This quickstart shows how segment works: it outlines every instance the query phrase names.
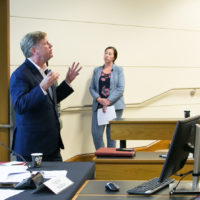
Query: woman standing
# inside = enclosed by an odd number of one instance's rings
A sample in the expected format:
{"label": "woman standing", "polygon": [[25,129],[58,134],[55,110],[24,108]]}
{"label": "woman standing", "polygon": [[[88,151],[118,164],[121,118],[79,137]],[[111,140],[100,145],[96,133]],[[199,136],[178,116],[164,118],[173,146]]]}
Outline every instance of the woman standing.
{"label": "woman standing", "polygon": [[104,54],[104,65],[94,69],[92,80],[90,86],[90,93],[93,98],[92,127],[92,134],[94,143],[96,150],[101,147],[104,147],[103,137],[103,133],[106,126],[107,142],[108,147],[116,147],[116,141],[110,139],[110,125],[105,125],[99,126],[97,120],[97,108],[103,108],[103,112],[106,112],[108,106],[114,105],[116,113],[117,118],[121,118],[123,111],[125,106],[123,97],[124,89],[124,76],[122,68],[114,64],[114,63],[117,58],[117,50],[113,47],[106,47]]}

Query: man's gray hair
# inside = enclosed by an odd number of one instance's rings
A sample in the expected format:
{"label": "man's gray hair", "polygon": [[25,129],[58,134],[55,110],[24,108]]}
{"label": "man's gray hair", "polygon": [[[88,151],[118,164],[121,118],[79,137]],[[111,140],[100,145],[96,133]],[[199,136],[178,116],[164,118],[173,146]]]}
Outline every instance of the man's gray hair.
{"label": "man's gray hair", "polygon": [[28,58],[32,56],[31,48],[37,45],[40,41],[41,40],[45,38],[47,34],[44,32],[38,31],[34,31],[36,32],[31,32],[26,34],[22,39],[20,43],[20,46],[23,53],[26,58]]}

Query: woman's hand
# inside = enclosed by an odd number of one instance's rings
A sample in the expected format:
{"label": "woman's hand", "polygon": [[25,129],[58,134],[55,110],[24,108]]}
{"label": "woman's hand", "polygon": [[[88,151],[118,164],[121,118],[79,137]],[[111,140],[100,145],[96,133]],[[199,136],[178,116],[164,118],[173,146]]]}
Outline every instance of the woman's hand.
{"label": "woman's hand", "polygon": [[111,103],[108,99],[99,97],[97,98],[97,102],[104,106],[109,106]]}
{"label": "woman's hand", "polygon": [[107,106],[103,106],[103,112],[105,113],[107,109]]}

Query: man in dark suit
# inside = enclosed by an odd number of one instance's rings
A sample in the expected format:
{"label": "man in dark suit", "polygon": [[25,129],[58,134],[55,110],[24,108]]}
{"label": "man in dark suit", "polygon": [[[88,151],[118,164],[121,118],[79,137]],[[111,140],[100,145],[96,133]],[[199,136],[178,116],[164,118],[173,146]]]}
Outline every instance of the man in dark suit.
{"label": "man in dark suit", "polygon": [[[25,62],[16,69],[13,73],[10,80],[10,92],[16,116],[16,125],[14,130],[13,143],[13,150],[24,156],[27,161],[31,161],[31,153],[43,153],[43,161],[63,161],[60,152],[60,148],[63,149],[64,147],[60,134],[60,126],[57,108],[57,104],[73,92],[70,84],[76,77],[78,75],[81,68],[78,67],[79,63],[77,64],[73,63],[68,71],[65,79],[59,86],[55,87],[55,82],[58,80],[59,74],[51,71],[45,73],[46,64],[53,56],[52,47],[47,38],[47,34],[39,31],[26,34],[22,39],[20,45],[24,55],[26,58]],[[18,156],[16,160],[21,160]]]}

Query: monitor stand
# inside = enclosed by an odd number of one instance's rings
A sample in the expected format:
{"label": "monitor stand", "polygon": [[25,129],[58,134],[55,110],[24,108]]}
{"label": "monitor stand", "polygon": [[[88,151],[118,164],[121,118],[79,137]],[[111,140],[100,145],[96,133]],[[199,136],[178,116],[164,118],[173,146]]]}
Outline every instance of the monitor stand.
{"label": "monitor stand", "polygon": [[200,192],[199,182],[200,164],[200,125],[198,124],[196,124],[196,132],[195,139],[194,156],[194,164],[193,175],[193,179],[192,183],[190,182],[183,182],[178,186],[176,190],[175,191],[173,186],[172,189],[170,185],[170,193],[171,195],[178,194],[199,194]]}

